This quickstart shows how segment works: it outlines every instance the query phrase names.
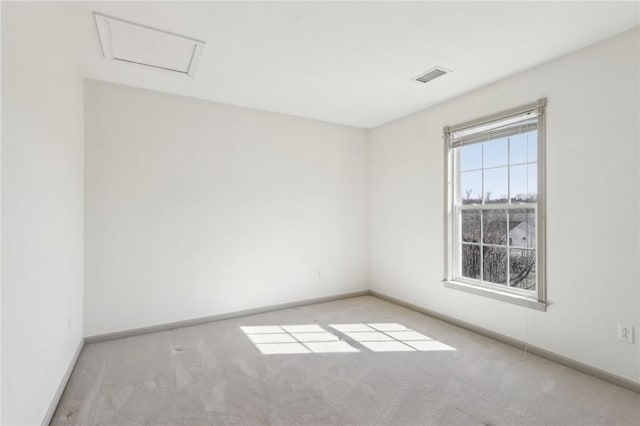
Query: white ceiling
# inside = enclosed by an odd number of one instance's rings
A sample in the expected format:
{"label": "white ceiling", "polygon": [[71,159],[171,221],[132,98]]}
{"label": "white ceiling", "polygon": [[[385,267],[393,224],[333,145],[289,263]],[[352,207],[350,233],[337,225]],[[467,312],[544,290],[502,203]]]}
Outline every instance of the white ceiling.
{"label": "white ceiling", "polygon": [[[371,128],[490,83],[624,31],[640,24],[639,2],[554,2],[468,3],[440,2],[410,3],[386,2],[317,3],[235,2],[98,2],[67,4],[74,23],[73,30],[81,41],[77,56],[86,77],[182,95],[366,128]],[[92,11],[99,12],[206,41],[207,45],[195,77],[133,64],[103,59]],[[452,73],[424,85],[410,79],[437,65],[452,69]]]}

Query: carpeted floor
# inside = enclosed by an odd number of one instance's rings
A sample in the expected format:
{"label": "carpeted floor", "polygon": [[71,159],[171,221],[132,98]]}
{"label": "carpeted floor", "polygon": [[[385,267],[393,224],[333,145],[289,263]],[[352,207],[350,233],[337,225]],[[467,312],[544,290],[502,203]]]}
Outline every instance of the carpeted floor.
{"label": "carpeted floor", "polygon": [[365,296],[88,345],[84,349],[54,416],[54,425],[384,425],[640,425],[640,395],[571,369],[462,329],[373,297]]}

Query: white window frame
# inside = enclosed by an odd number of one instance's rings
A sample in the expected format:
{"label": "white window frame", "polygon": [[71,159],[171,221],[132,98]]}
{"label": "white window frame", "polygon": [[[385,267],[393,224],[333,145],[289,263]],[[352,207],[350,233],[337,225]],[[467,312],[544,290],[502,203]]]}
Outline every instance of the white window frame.
{"label": "white window frame", "polygon": [[[546,97],[532,103],[477,119],[454,125],[444,127],[445,153],[445,272],[444,286],[539,310],[546,311],[546,215],[545,204],[546,192],[545,183],[546,151],[545,147],[546,135]],[[514,204],[506,203],[483,205],[481,210],[475,205],[457,205],[459,186],[459,166],[457,148],[452,146],[454,133],[462,131],[529,113],[537,114],[537,203]],[[482,211],[490,209],[508,209],[535,208],[536,220],[536,291],[529,291],[473,279],[461,276],[459,261],[460,254],[458,237],[459,235],[461,211],[465,209],[472,209]],[[482,239],[479,245],[483,245]]]}

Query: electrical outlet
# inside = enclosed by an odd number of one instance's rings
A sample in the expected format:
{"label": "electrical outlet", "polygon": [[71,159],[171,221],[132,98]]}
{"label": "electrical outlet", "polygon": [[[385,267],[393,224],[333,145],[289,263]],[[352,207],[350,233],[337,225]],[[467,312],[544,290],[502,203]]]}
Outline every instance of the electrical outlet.
{"label": "electrical outlet", "polygon": [[618,339],[625,342],[629,343],[633,343],[633,326],[621,324],[618,324]]}

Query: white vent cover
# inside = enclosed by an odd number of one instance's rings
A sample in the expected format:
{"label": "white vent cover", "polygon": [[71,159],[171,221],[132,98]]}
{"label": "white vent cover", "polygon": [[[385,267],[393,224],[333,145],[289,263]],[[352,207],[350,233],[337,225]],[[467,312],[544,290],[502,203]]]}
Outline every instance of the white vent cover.
{"label": "white vent cover", "polygon": [[434,67],[426,72],[412,79],[422,83],[426,83],[447,73],[451,72],[451,71],[441,67]]}
{"label": "white vent cover", "polygon": [[134,23],[97,13],[94,13],[103,53],[106,60],[116,60],[139,64],[181,73],[193,76],[204,49],[206,43],[203,41]]}

